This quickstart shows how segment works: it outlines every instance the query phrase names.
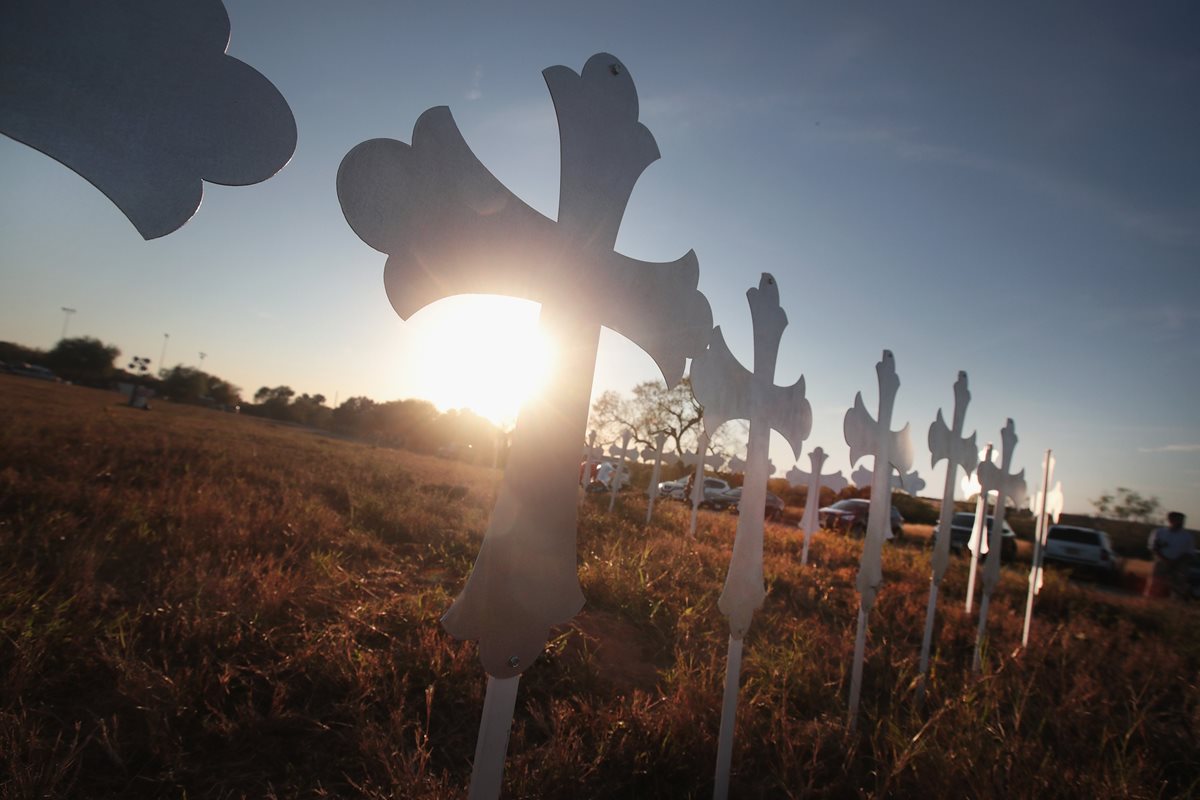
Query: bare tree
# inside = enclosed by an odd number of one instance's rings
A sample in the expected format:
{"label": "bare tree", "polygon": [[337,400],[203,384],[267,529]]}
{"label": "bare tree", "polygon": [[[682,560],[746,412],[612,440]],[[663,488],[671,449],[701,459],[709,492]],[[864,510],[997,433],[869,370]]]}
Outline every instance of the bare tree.
{"label": "bare tree", "polygon": [[[675,388],[668,389],[663,381],[647,381],[634,386],[630,397],[615,391],[606,391],[592,404],[590,428],[597,431],[598,441],[616,442],[624,430],[633,432],[633,441],[644,447],[652,446],[656,434],[661,432],[667,435],[666,451],[681,454],[694,451],[701,431],[702,408],[695,398],[688,378],[684,378]],[[724,425],[711,440],[709,450],[722,453],[732,450],[732,442]]]}

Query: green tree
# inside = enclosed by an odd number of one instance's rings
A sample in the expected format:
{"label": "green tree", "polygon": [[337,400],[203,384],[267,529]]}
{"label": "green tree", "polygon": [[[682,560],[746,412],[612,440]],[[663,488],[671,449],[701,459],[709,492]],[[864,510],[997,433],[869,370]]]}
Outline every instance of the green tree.
{"label": "green tree", "polygon": [[1113,516],[1119,519],[1132,521],[1149,522],[1158,514],[1161,508],[1161,501],[1156,496],[1144,496],[1139,492],[1126,487],[1117,487],[1115,491],[1102,493],[1100,497],[1091,501],[1100,516]]}
{"label": "green tree", "polygon": [[241,403],[240,388],[218,377],[208,375],[208,396],[216,405],[232,407]]}
{"label": "green tree", "polygon": [[283,420],[289,420],[289,405],[296,392],[288,386],[284,385],[272,388],[263,386],[254,394],[254,400],[257,406],[254,413],[274,419]]}
{"label": "green tree", "polygon": [[26,347],[15,343],[0,341],[0,361],[10,364],[25,363],[44,365],[47,352],[39,349]]}
{"label": "green tree", "polygon": [[334,429],[343,433],[360,436],[365,435],[369,432],[369,417],[371,410],[377,405],[374,401],[364,396],[349,398],[331,412],[331,424]]}
{"label": "green tree", "polygon": [[93,337],[78,337],[60,340],[46,356],[44,362],[47,367],[53,370],[62,378],[80,384],[102,387],[106,386],[115,374],[114,360],[120,355],[120,351],[116,346],[108,345]]}
{"label": "green tree", "polygon": [[174,367],[166,373],[161,382],[161,393],[174,402],[197,403],[207,396],[210,376],[197,369],[180,365]]}

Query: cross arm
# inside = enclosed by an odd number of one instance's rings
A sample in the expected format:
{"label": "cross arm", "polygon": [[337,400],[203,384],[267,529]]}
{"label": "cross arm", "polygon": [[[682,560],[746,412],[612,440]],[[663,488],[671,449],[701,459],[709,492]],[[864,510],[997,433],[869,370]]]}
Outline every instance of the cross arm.
{"label": "cross arm", "polygon": [[708,349],[696,356],[692,363],[691,378],[693,392],[703,408],[704,429],[711,435],[728,420],[749,418],[751,408],[750,395],[753,376],[730,351],[719,326],[712,329]]}

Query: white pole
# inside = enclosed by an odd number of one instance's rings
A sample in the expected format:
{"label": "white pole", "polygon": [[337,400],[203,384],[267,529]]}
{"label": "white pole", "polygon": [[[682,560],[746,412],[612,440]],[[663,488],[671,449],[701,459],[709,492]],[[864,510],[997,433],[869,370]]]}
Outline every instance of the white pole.
{"label": "white pole", "polygon": [[981,668],[981,649],[986,637],[986,625],[990,594],[985,591],[982,596],[980,608],[980,613],[973,659],[972,672],[979,672]]}
{"label": "white pole", "polygon": [[698,512],[699,506],[704,497],[704,487],[705,461],[709,440],[708,432],[703,432],[699,435],[697,447],[697,463],[691,501],[692,506],[689,533],[689,538],[694,539],[696,538]]}
{"label": "white pole", "polygon": [[743,640],[731,635],[728,642],[727,667],[724,689],[721,724],[719,732],[714,791],[714,800],[725,800],[728,794],[734,730],[736,726],[736,716],[740,679],[740,669],[743,652]]}
{"label": "white pole", "polygon": [[498,679],[489,675],[476,749],[469,792],[469,800],[494,800],[500,796],[505,761],[520,675],[505,679]]}
{"label": "white pole", "polygon": [[854,658],[849,703],[849,731],[853,734],[856,728],[863,670],[863,663],[865,652],[865,642],[869,609],[860,600],[860,604],[855,642]]}
{"label": "white pole", "polygon": [[1047,449],[1045,453],[1043,464],[1043,481],[1041,493],[1035,503],[1037,518],[1035,533],[1034,549],[1030,573],[1025,616],[1022,637],[1022,648],[1027,647],[1029,637],[1034,599],[1040,579],[1041,568],[1042,544],[1047,524],[1046,506],[1052,461],[1051,450]]}
{"label": "white pole", "polygon": [[[919,680],[917,688],[917,701],[920,705],[924,699],[934,623],[936,612],[936,601],[939,590],[939,583],[936,568],[931,580],[919,665]],[[952,518],[954,514],[954,485],[958,467],[953,456],[948,456],[947,461],[947,472],[943,492],[938,531],[938,542],[940,546],[948,548],[951,531]]]}
{"label": "white pole", "polygon": [[75,308],[60,307],[64,314],[64,318],[61,337],[60,340],[65,340],[67,335],[68,325],[70,318],[70,316],[77,312]]}
{"label": "white pole", "polygon": [[159,372],[160,376],[166,374],[165,360],[165,356],[167,349],[167,345],[169,338],[169,333],[163,333],[164,340],[160,358],[160,365]]}
{"label": "white pole", "polygon": [[926,624],[923,636],[919,667],[919,681],[917,687],[917,701],[918,707],[924,702],[934,623],[936,611],[936,605],[939,588],[938,583],[931,578],[931,583],[927,606],[926,619]]}
{"label": "white pole", "polygon": [[972,534],[972,538],[976,542],[976,546],[971,550],[971,555],[966,596],[965,609],[966,613],[970,614],[973,606],[974,586],[978,567],[979,554],[983,547],[983,543],[986,535],[986,526],[984,522],[986,518],[988,491],[981,489],[977,503]]}

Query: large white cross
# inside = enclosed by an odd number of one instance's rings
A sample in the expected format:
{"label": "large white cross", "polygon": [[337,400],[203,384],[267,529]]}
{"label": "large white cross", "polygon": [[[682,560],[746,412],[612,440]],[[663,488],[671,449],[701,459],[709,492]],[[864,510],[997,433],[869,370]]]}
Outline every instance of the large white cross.
{"label": "large white cross", "polygon": [[1061,511],[1063,499],[1060,481],[1053,492],[1048,490],[1055,466],[1055,460],[1050,449],[1046,450],[1043,461],[1043,478],[1041,487],[1034,497],[1033,508],[1035,519],[1034,549],[1029,577],[1027,600],[1022,637],[1022,647],[1027,647],[1028,643],[1035,596],[1041,591],[1043,580],[1043,565],[1044,549],[1048,532],[1048,517],[1052,516],[1057,523]]}
{"label": "large white cross", "polygon": [[781,387],[773,383],[781,336],[788,319],[779,302],[779,290],[774,278],[763,272],[758,287],[746,291],[751,311],[754,346],[754,372],[747,370],[728,349],[719,327],[714,329],[709,349],[694,359],[690,373],[694,394],[704,409],[703,422],[706,433],[712,433],[729,419],[749,420],[748,446],[736,536],[728,574],[718,605],[730,622],[729,650],[715,780],[714,798],[723,798],[727,795],[743,638],[764,598],[763,557],[764,517],[768,474],[770,430],[778,430],[792,447],[794,459],[811,429],[812,415],[802,375],[793,386]]}
{"label": "large white cross", "polygon": [[805,472],[796,466],[786,474],[786,478],[794,488],[807,483],[807,492],[804,511],[800,524],[804,534],[804,540],[802,554],[802,565],[807,565],[810,541],[819,525],[820,490],[824,485],[836,492],[846,487],[847,483],[840,470],[830,474],[822,474],[821,470],[828,456],[820,446],[810,452],[811,472]]}
{"label": "large white cross", "polygon": [[911,468],[913,456],[908,424],[902,430],[893,432],[890,427],[896,394],[900,385],[892,353],[886,349],[876,367],[879,390],[878,419],[873,418],[866,409],[860,392],[856,394],[854,406],[847,412],[844,421],[844,436],[850,447],[850,465],[867,456],[874,455],[874,467],[866,536],[856,584],[860,595],[860,601],[849,702],[849,723],[851,730],[855,729],[860,695],[868,618],[882,580],[882,546],[890,530],[891,484],[891,469],[896,468],[902,473]]}
{"label": "large white cross", "polygon": [[670,387],[681,379],[687,358],[703,350],[712,328],[711,309],[697,287],[699,262],[691,251],[673,263],[650,264],[613,252],[632,188],[645,168],[660,156],[652,134],[638,120],[638,96],[628,69],[615,57],[601,53],[589,59],[580,74],[560,65],[543,71],[557,113],[560,135],[560,197],[556,221],[536,212],[500,183],[472,154],[446,107],[429,108],[415,123],[411,145],[387,138],[361,142],[344,157],[337,176],[338,197],[348,223],[367,244],[388,255],[383,282],[392,305],[403,319],[442,297],[465,293],[502,294],[540,302],[540,327],[557,346],[558,358],[544,390],[521,408],[501,489],[474,568],[464,588],[442,619],[445,629],[458,638],[479,640],[480,661],[490,678],[471,791],[478,798],[498,795],[517,678],[539,656],[553,627],[572,618],[583,605],[576,564],[578,444],[586,429],[597,348],[602,325],[624,335],[652,356]]}
{"label": "large white cross", "polygon": [[979,671],[981,667],[981,652],[987,637],[987,620],[990,598],[1000,578],[1002,533],[1005,519],[1007,500],[1011,498],[1015,506],[1019,506],[1024,502],[1026,491],[1024,471],[1014,474],[1009,473],[1018,439],[1013,421],[1010,417],[1001,433],[1001,464],[997,466],[989,460],[980,464],[978,470],[980,482],[985,491],[996,491],[995,507],[989,535],[989,548],[991,555],[984,567],[980,613],[973,662],[973,671]]}
{"label": "large white cross", "polygon": [[970,400],[967,373],[960,370],[954,386],[955,405],[952,414],[952,425],[947,427],[940,407],[928,433],[928,442],[931,453],[931,467],[942,460],[946,461],[946,472],[932,562],[932,576],[919,664],[919,680],[917,688],[918,705],[924,699],[938,592],[948,564],[952,521],[955,512],[954,495],[957,472],[960,467],[969,475],[975,468],[978,459],[974,433],[968,438],[963,435],[966,410]]}

